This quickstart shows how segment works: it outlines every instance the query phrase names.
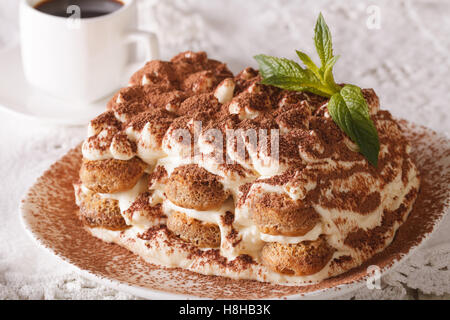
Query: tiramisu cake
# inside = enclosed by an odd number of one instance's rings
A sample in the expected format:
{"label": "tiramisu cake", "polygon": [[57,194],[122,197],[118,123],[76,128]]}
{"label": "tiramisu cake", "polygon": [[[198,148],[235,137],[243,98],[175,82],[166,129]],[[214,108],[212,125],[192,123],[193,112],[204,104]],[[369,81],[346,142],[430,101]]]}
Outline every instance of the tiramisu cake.
{"label": "tiramisu cake", "polygon": [[409,155],[410,147],[396,122],[388,111],[380,110],[378,97],[372,89],[363,89],[362,93],[368,105],[370,116],[378,132],[380,150],[377,165],[373,165],[359,152],[359,148],[333,120],[327,108],[329,99],[312,93],[287,90],[264,84],[258,71],[248,67],[233,77],[225,64],[208,58],[205,53],[188,51],[179,54],[169,61],[150,61],[130,78],[128,87],[123,88],[109,101],[106,111],[90,122],[87,137],[82,146],[83,161],[75,191],[81,221],[93,236],[128,248],[147,262],[167,267],[179,267],[203,274],[298,285],[313,283],[342,273],[361,264],[388,246],[411,210],[419,188],[418,172]]}

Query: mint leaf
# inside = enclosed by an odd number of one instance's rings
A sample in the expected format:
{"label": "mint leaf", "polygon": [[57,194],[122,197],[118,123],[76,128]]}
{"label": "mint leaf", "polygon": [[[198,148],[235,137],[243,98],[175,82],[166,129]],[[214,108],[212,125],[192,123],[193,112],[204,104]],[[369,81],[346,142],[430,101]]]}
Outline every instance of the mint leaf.
{"label": "mint leaf", "polygon": [[333,71],[333,67],[338,59],[339,57],[340,56],[335,56],[328,60],[324,67],[323,78],[324,78],[324,82],[330,87],[337,91],[338,91],[342,88],[336,84],[334,78],[332,71]]}
{"label": "mint leaf", "polygon": [[332,118],[335,122],[358,146],[361,152],[373,166],[377,166],[380,147],[378,134],[375,126],[370,118],[368,105],[361,92],[359,87],[352,85],[347,85],[342,88],[340,92],[333,95],[329,101],[327,108]]}
{"label": "mint leaf", "polygon": [[356,141],[356,136],[354,133],[352,123],[352,118],[347,106],[345,102],[340,93],[335,93],[330,99],[327,106],[328,111],[334,121],[340,128],[343,131],[349,136],[352,141]]}
{"label": "mint leaf", "polygon": [[253,57],[258,61],[261,75],[263,79],[262,84],[275,86],[286,90],[303,91],[307,91],[307,88],[311,88],[318,94],[328,97],[330,97],[333,93],[311,70],[302,68],[299,64],[291,60],[283,58],[279,58],[265,55],[258,55]]}
{"label": "mint leaf", "polygon": [[330,97],[333,93],[321,85],[316,85],[311,83],[299,82],[296,78],[292,77],[281,76],[271,76],[273,77],[266,78],[260,83],[273,86],[286,90],[295,91],[307,91],[321,96]]}
{"label": "mint leaf", "polygon": [[291,60],[283,58],[279,58],[265,55],[258,55],[254,57],[258,62],[260,69],[261,76],[265,79],[273,77],[282,78],[291,78],[296,80],[297,82],[304,81],[307,83],[313,83],[318,84],[321,82],[315,76],[312,72],[304,69],[297,63]]}
{"label": "mint leaf", "polygon": [[342,97],[346,103],[349,109],[359,113],[361,116],[370,119],[369,108],[366,101],[363,96],[360,88],[354,85],[347,84],[341,89],[340,93]]}
{"label": "mint leaf", "polygon": [[321,77],[319,70],[319,69],[309,56],[307,54],[300,51],[296,50],[296,52],[298,56],[305,66],[311,70],[318,78],[322,78]]}
{"label": "mint leaf", "polygon": [[322,67],[321,66],[321,71],[324,71],[324,67],[329,60],[333,57],[332,44],[331,34],[327,25],[321,13],[320,13],[316,23],[315,30],[315,34],[314,38],[316,49],[320,58]]}
{"label": "mint leaf", "polygon": [[297,90],[300,91],[304,91],[312,93],[320,96],[327,97],[331,97],[331,96],[333,93],[332,92],[327,90],[327,92],[322,91],[318,89],[311,87],[302,87],[302,90]]}

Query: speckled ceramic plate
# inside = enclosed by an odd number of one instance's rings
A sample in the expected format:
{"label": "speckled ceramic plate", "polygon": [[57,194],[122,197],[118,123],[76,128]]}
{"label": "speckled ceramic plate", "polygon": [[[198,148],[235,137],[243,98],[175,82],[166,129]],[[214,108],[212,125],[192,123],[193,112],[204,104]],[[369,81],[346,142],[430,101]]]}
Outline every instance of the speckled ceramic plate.
{"label": "speckled ceramic plate", "polygon": [[26,229],[39,244],[67,262],[78,268],[85,276],[110,286],[142,297],[163,299],[218,298],[232,299],[285,298],[291,299],[308,298],[328,298],[358,288],[366,283],[368,266],[376,264],[384,275],[409,255],[428,238],[449,207],[450,197],[450,139],[429,129],[413,125],[402,120],[402,126],[413,146],[413,157],[421,173],[422,179],[420,192],[409,218],[400,228],[392,244],[381,253],[375,256],[363,265],[344,274],[324,281],[318,284],[305,286],[284,286],[245,280],[233,280],[222,277],[202,275],[176,268],[170,269],[148,264],[127,250],[117,245],[105,243],[89,235],[82,227],[75,215],[76,208],[72,183],[77,180],[81,159],[80,147],[72,150],[48,169],[31,188],[22,202],[21,207],[23,222]]}

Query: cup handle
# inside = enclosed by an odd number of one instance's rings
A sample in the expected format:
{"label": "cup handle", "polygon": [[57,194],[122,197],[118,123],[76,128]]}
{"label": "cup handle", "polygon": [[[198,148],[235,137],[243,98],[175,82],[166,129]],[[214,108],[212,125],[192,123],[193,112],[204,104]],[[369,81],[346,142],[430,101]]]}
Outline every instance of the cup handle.
{"label": "cup handle", "polygon": [[127,33],[126,38],[126,43],[143,43],[145,52],[145,56],[146,61],[157,59],[159,58],[159,48],[157,35],[155,33],[148,31],[136,30],[132,30]]}

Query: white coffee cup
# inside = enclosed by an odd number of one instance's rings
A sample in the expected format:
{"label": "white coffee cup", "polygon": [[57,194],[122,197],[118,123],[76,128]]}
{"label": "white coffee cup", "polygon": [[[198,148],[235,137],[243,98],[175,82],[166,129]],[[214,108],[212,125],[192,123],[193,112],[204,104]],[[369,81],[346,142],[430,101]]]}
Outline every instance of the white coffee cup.
{"label": "white coffee cup", "polygon": [[158,44],[156,34],[149,32],[136,30],[137,13],[135,0],[121,0],[123,6],[119,9],[106,15],[90,18],[79,18],[78,11],[68,18],[60,17],[41,12],[33,7],[42,0],[21,0],[20,9],[21,51],[25,76],[32,85],[54,96],[67,100],[81,102],[91,102],[110,94],[119,87],[124,85],[121,81],[126,67],[130,60],[130,42],[141,42],[146,50],[146,60],[158,59]]}

